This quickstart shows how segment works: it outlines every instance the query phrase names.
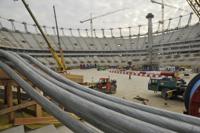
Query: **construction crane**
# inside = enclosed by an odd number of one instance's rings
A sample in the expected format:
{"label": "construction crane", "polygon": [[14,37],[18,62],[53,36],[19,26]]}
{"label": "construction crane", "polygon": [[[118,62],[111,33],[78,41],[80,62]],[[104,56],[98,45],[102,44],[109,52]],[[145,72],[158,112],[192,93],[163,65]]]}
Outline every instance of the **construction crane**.
{"label": "construction crane", "polygon": [[200,21],[200,0],[186,0],[192,9],[199,19]]}
{"label": "construction crane", "polygon": [[[64,64],[62,60],[58,55],[54,48],[52,46],[50,42],[47,38],[47,37],[43,31],[41,27],[35,17],[28,5],[25,1],[26,0],[22,0],[22,2],[32,18],[38,28],[41,33],[41,34],[46,42],[50,51],[51,52],[53,57],[56,61],[58,65],[58,69],[60,72],[64,72],[66,69]],[[16,1],[18,0],[13,0]],[[61,56],[62,58],[62,55]]]}
{"label": "construction crane", "polygon": [[63,67],[64,70],[67,69],[65,65],[64,56],[63,50],[61,45],[60,38],[59,34],[58,25],[57,19],[55,6],[53,4],[53,8],[55,21],[57,34],[58,43],[60,54],[61,63],[63,64],[64,68]]}
{"label": "construction crane", "polygon": [[189,11],[175,6],[164,3],[164,0],[160,1],[162,2],[156,2],[158,1],[151,0],[152,3],[161,5],[162,14],[160,24],[162,24],[162,33],[164,36],[164,8],[165,6],[168,7],[180,10],[184,11],[189,12]]}
{"label": "construction crane", "polygon": [[93,36],[93,20],[106,16],[116,13],[122,11],[129,9],[132,9],[130,8],[122,8],[120,9],[119,9],[109,12],[96,16],[93,17],[91,13],[90,16],[90,17],[91,18],[80,21],[80,23],[84,23],[89,21],[90,22],[91,34],[92,38]]}

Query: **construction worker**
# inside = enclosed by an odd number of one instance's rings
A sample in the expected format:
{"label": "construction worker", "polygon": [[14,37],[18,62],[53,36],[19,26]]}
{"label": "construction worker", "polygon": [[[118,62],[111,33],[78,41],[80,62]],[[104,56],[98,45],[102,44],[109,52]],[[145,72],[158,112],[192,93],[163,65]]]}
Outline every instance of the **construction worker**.
{"label": "construction worker", "polygon": [[131,79],[131,73],[129,73],[129,79]]}

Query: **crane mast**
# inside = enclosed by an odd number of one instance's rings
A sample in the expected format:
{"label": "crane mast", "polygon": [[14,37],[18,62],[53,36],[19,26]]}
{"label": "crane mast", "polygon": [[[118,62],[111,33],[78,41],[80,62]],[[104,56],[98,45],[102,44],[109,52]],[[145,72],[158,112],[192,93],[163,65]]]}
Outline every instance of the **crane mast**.
{"label": "crane mast", "polygon": [[60,54],[61,64],[62,62],[64,69],[63,67],[64,71],[66,68],[64,58],[64,54],[62,48],[59,34],[58,25],[57,19],[55,6],[53,4],[53,8],[55,21],[56,26],[57,36],[58,43]]}
{"label": "crane mast", "polygon": [[161,13],[161,17],[162,31],[162,35],[164,35],[164,27],[165,29],[164,24],[164,18],[165,14],[164,9],[165,6],[168,7],[180,10],[184,11],[189,12],[189,11],[175,6],[164,3],[164,0],[163,0],[160,2],[153,0],[151,0],[152,3],[161,5],[162,15]]}
{"label": "crane mast", "polygon": [[164,24],[164,0],[162,0],[161,7],[162,5],[161,9],[162,7],[162,36],[164,39],[164,27],[165,29]]}

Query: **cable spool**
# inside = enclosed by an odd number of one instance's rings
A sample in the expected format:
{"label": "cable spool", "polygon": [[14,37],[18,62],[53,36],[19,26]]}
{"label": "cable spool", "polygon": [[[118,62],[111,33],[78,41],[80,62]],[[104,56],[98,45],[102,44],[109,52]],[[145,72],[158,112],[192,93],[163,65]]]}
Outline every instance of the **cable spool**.
{"label": "cable spool", "polygon": [[200,74],[199,74],[195,76],[189,83],[187,88],[185,92],[185,97],[184,99],[186,111],[187,114],[195,116],[200,117]]}

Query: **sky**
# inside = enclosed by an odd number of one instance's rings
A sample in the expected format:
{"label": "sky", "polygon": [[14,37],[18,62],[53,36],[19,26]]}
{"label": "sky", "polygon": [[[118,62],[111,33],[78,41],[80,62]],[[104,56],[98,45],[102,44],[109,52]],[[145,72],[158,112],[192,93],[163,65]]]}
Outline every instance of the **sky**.
{"label": "sky", "polygon": [[[41,25],[54,26],[55,24],[53,13],[53,5],[55,5],[57,14],[58,23],[60,27],[72,28],[75,29],[79,28],[83,29],[90,28],[90,22],[80,23],[81,19],[82,20],[88,19],[92,13],[92,16],[96,16],[119,9],[126,8],[130,8],[125,10],[114,13],[113,14],[98,18],[93,21],[93,27],[96,29],[101,29],[103,28],[108,29],[110,28],[129,27],[129,26],[134,27],[132,32],[138,32],[138,25],[141,24],[147,25],[147,21],[146,16],[149,13],[153,13],[154,17],[153,22],[159,21],[161,17],[161,6],[153,3],[149,0],[26,0],[30,7],[33,12]],[[34,23],[20,0],[16,1],[12,0],[0,0],[0,17],[7,18],[7,19],[11,18],[18,21],[24,21],[28,23]],[[165,7],[165,19],[167,19],[180,16],[181,15],[189,14],[192,10],[186,1],[187,0],[164,0],[165,3],[187,10],[189,12],[179,10],[174,8]],[[188,16],[184,17],[182,24],[187,23]],[[1,24],[8,26],[7,22],[0,19]],[[172,25],[177,25],[179,19],[176,19]],[[197,18],[194,14],[193,22],[197,22]],[[155,29],[157,28],[156,23],[153,28]],[[156,0],[157,2],[162,1],[160,0]],[[167,25],[166,21],[165,28]],[[20,28],[20,24],[18,27]]]}

